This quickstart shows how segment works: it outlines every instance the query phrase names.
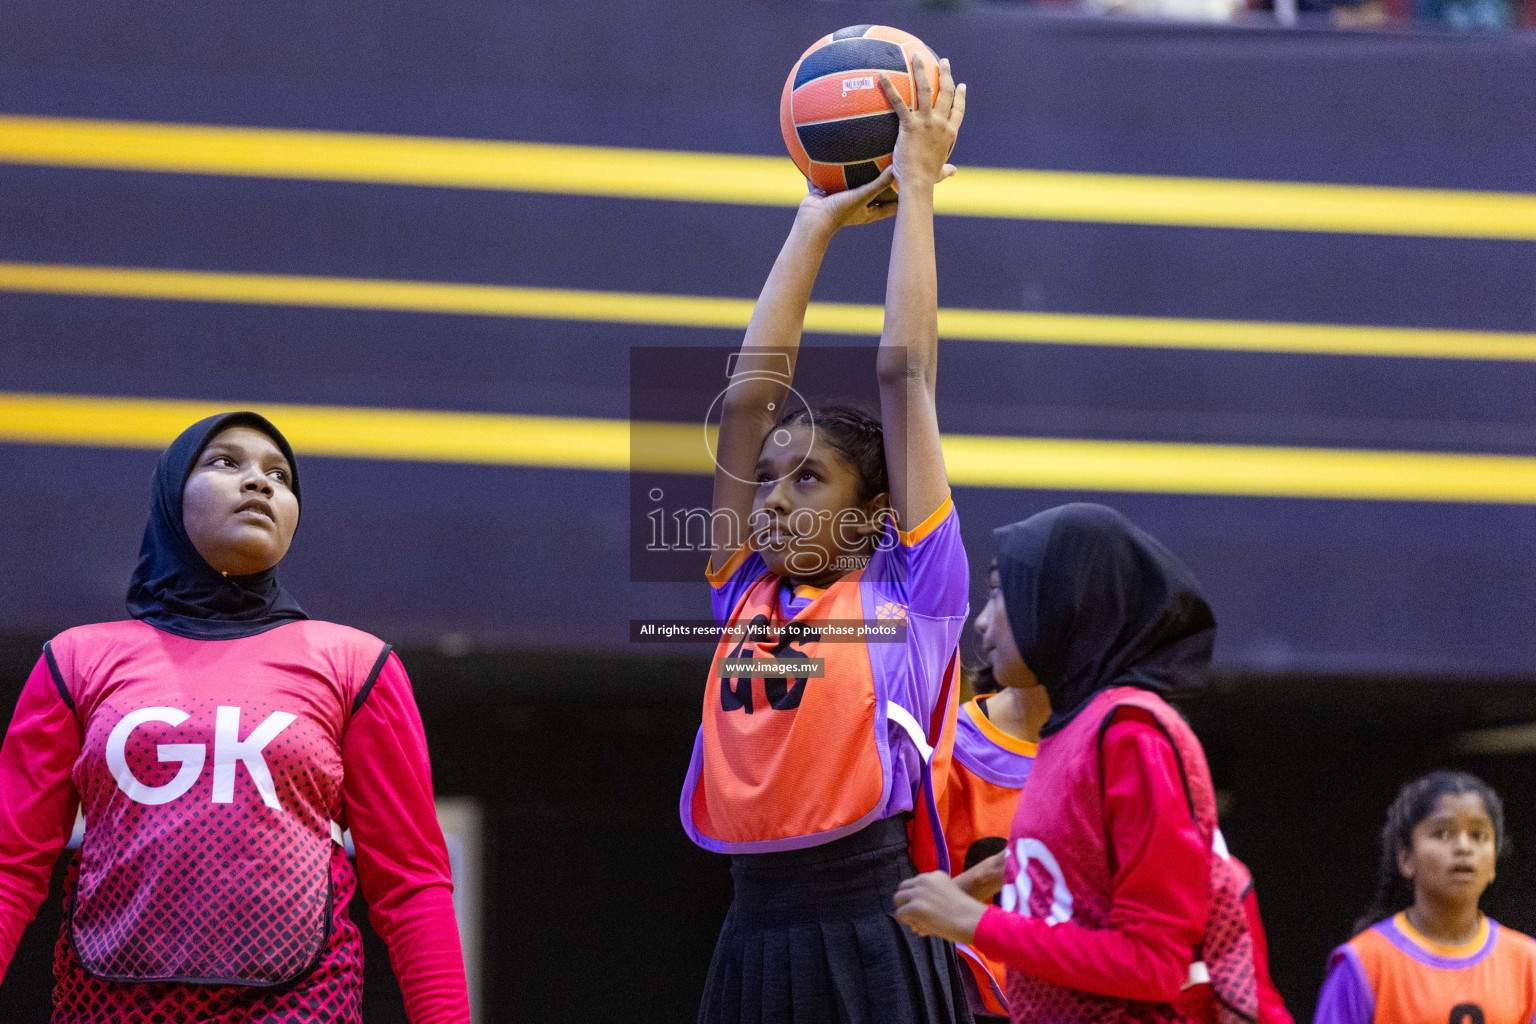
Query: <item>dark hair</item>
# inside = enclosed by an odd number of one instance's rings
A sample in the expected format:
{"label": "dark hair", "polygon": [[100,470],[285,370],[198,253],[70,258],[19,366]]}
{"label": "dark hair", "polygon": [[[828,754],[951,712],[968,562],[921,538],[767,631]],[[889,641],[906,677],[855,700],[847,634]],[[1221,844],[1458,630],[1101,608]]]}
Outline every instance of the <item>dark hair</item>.
{"label": "dark hair", "polygon": [[801,408],[785,414],[774,426],[773,430],[796,423],[811,423],[817,432],[825,435],[827,442],[855,472],[860,481],[859,502],[864,502],[889,489],[882,425],[878,418],[857,407],[838,403],[810,408]]}
{"label": "dark hair", "polygon": [[961,667],[963,680],[969,687],[973,695],[979,697],[1000,693],[1003,688],[997,681],[990,664],[984,661],[973,665],[969,662],[963,661]]}
{"label": "dark hair", "polygon": [[1381,840],[1382,854],[1379,870],[1377,891],[1370,907],[1355,923],[1354,932],[1359,933],[1381,920],[1411,906],[1414,901],[1414,885],[1401,874],[1398,865],[1399,852],[1411,849],[1413,829],[1433,813],[1443,795],[1478,794],[1493,823],[1496,855],[1504,854],[1506,840],[1502,802],[1493,789],[1480,779],[1468,773],[1438,770],[1406,784],[1388,810]]}

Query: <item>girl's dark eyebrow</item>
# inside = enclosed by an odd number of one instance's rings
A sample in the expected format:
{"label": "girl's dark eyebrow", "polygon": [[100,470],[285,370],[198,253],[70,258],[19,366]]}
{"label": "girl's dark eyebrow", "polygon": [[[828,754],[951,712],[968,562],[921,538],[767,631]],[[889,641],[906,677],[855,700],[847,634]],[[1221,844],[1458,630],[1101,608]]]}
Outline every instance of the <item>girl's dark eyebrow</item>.
{"label": "girl's dark eyebrow", "polygon": [[[221,455],[239,459],[248,457],[250,453],[241,445],[237,442],[220,441],[210,443],[204,450],[200,460],[208,457],[212,454]],[[277,464],[276,468],[280,468],[291,475],[293,471],[287,458],[280,452],[276,452]]]}
{"label": "girl's dark eyebrow", "polygon": [[[1458,821],[1460,816],[1447,814],[1436,814],[1423,819],[1423,823],[1431,825],[1455,825]],[[1491,818],[1484,815],[1471,818],[1469,823],[1480,825],[1487,824],[1491,826]]]}
{"label": "girl's dark eyebrow", "polygon": [[[814,457],[806,457],[795,470],[797,474],[804,471],[823,472],[824,468],[823,463]],[[771,459],[764,457],[755,465],[754,472],[763,472],[772,469]]]}

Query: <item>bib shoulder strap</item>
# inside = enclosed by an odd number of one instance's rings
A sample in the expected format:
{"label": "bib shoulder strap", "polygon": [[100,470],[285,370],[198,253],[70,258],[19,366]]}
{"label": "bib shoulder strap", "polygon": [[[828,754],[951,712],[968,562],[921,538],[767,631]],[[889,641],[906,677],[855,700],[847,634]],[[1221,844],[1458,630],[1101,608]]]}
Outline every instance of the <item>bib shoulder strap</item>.
{"label": "bib shoulder strap", "polygon": [[928,741],[923,729],[910,711],[893,701],[887,700],[887,718],[902,728],[907,734],[920,753],[925,763],[931,761],[935,748]]}
{"label": "bib shoulder strap", "polygon": [[393,649],[391,644],[384,643],[356,696],[351,707],[351,713],[355,714],[361,709],[371,692]]}
{"label": "bib shoulder strap", "polygon": [[943,683],[926,729],[918,720],[913,712],[891,700],[887,700],[887,718],[899,726],[906,732],[922,755],[924,762],[930,762],[942,736],[948,713],[948,705],[952,693],[958,654],[958,649],[951,657],[943,673]]}
{"label": "bib shoulder strap", "polygon": [[1216,831],[1214,792],[1197,792],[1191,769],[1201,773],[1208,779],[1209,773],[1192,732],[1175,710],[1158,696],[1147,691],[1124,687],[1124,692],[1114,695],[1099,722],[1096,744],[1102,753],[1103,737],[1115,720],[1115,712],[1123,707],[1134,707],[1149,714],[1153,722],[1168,741],[1173,753],[1190,813],[1203,835],[1214,838]]}
{"label": "bib shoulder strap", "polygon": [[73,712],[77,711],[76,705],[70,693],[52,648],[52,640],[44,644],[43,650],[51,677],[63,703]]}

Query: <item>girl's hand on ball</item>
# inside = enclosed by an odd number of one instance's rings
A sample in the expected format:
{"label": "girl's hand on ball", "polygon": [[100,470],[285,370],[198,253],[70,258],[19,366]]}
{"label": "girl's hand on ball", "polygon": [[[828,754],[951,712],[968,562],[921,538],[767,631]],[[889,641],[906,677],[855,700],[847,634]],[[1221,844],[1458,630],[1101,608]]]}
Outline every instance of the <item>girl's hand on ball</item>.
{"label": "girl's hand on ball", "polygon": [[900,126],[892,164],[897,181],[902,188],[930,185],[953,175],[956,168],[946,162],[955,142],[965,112],[966,86],[954,84],[948,59],[941,60],[938,95],[933,94],[928,78],[925,57],[915,52],[911,60],[915,105],[909,108],[884,71],[879,76],[879,82],[888,102],[899,118]]}
{"label": "girl's hand on ball", "polygon": [[870,223],[890,217],[896,212],[896,203],[875,204],[873,200],[890,187],[894,178],[893,170],[888,166],[875,179],[859,188],[828,194],[812,186],[808,186],[808,194],[799,207],[801,215],[816,217],[829,228],[834,231],[846,226]]}
{"label": "girl's hand on ball", "polygon": [[967,895],[947,873],[935,870],[901,882],[894,898],[896,919],[920,936],[939,936],[957,944],[974,942],[975,931],[987,907]]}

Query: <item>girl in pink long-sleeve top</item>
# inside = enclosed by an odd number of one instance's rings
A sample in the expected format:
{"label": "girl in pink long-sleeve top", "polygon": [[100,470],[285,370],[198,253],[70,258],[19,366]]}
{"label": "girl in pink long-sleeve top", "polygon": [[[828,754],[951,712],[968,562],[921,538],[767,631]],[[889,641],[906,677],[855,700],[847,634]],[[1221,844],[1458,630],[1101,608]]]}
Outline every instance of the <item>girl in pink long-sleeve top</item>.
{"label": "girl in pink long-sleeve top", "polygon": [[[26,683],[0,751],[0,977],[47,891],[50,874],[80,807],[85,821],[84,842],[67,875],[65,923],[55,951],[54,1024],[361,1022],[362,945],[345,909],[360,879],[374,925],[386,942],[412,1024],[465,1024],[469,1014],[446,849],[436,820],[425,740],[408,679],[389,645],[349,627],[310,620],[274,576],[300,518],[294,452],[272,423],[251,412],[212,416],[188,428],[163,454],[155,471],[153,507],[128,597],[129,620],[76,627],[51,640]],[[358,854],[355,872],[339,842],[350,827]]]}
{"label": "girl in pink long-sleeve top", "polygon": [[[1216,825],[1214,789],[1198,738],[1163,696],[1199,688],[1206,679],[1215,631],[1214,617],[1190,571],[1169,550],[1111,508],[1073,503],[994,531],[997,550],[995,591],[979,622],[983,652],[1000,678],[1033,673],[1050,697],[1051,710],[1017,810],[995,883],[982,886],[981,866],[957,880],[937,871],[904,881],[896,896],[897,917],[918,932],[963,942],[1007,966],[1009,1012],[1015,1024],[1231,1024],[1258,1019],[1261,1007],[1253,944],[1242,902],[1246,879],[1231,861]],[[984,905],[975,894],[1001,886],[1001,906]]]}

